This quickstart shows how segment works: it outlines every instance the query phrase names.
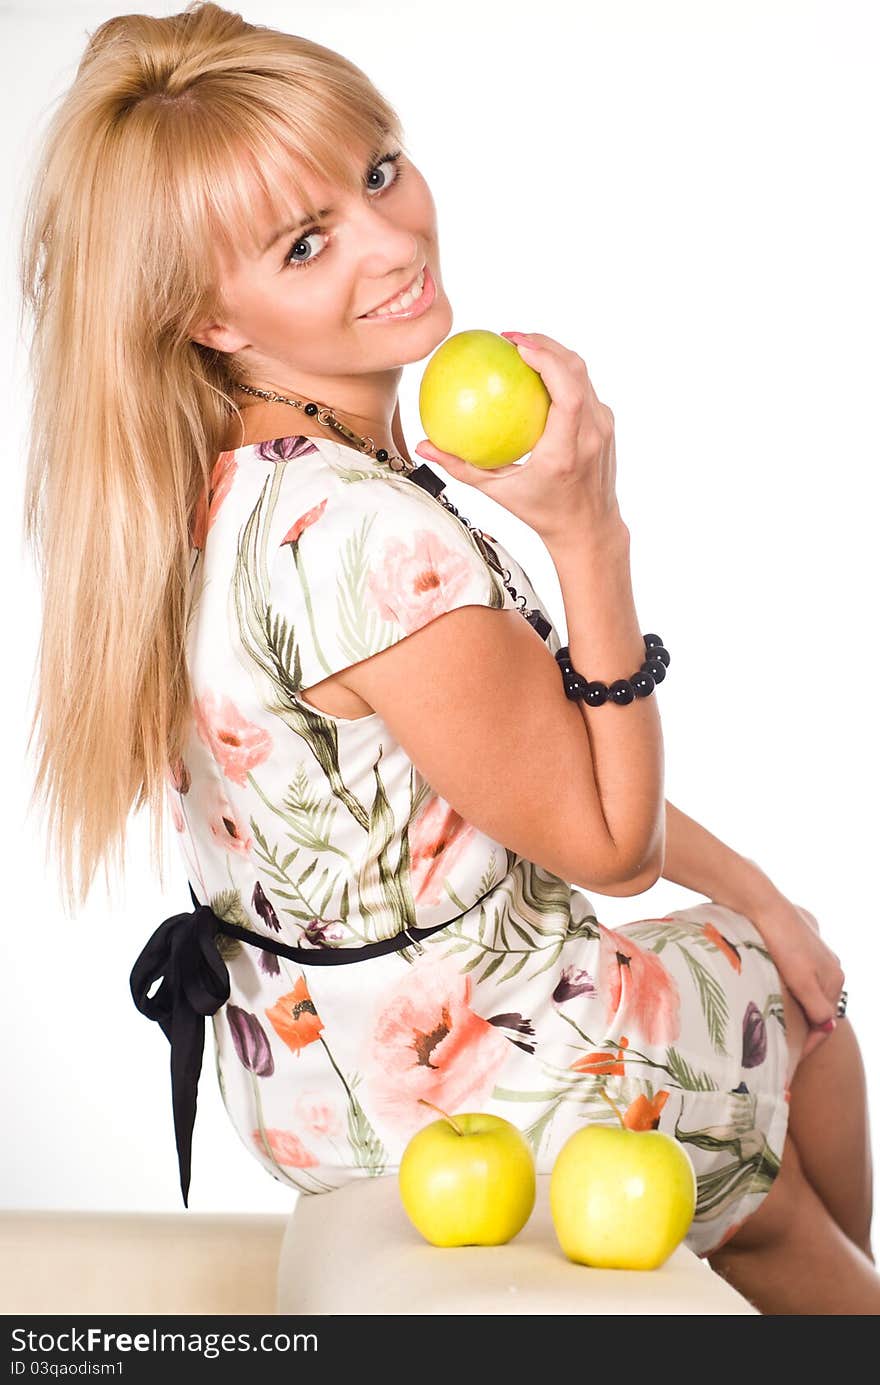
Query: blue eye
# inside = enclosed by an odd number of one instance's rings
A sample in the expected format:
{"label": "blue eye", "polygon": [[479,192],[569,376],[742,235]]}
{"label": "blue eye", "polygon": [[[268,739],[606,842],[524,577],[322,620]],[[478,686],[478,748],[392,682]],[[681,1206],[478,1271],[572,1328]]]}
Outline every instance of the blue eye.
{"label": "blue eye", "polygon": [[[291,247],[284,261],[285,266],[299,269],[311,267],[320,257],[322,250],[306,259],[293,259],[294,252],[303,245],[314,235],[325,236],[329,233],[323,231],[317,226],[311,226],[297,238]],[[384,165],[389,163],[395,166],[402,155],[402,150],[397,152],[385,154],[372,167],[368,173],[368,180],[379,169]],[[399,183],[404,173],[403,164],[395,169],[395,175],[391,183],[371,190],[377,193],[383,193]]]}

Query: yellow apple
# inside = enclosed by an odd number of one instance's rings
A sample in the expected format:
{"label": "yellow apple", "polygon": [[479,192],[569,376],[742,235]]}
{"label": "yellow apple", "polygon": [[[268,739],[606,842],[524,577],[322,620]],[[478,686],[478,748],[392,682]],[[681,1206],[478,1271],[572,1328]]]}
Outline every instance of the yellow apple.
{"label": "yellow apple", "polygon": [[451,336],[435,350],[423,374],[419,394],[420,419],[426,435],[434,446],[478,467],[493,469],[513,463],[534,447],[543,432],[552,400],[540,374],[525,363],[516,347],[503,336],[487,330],[468,330]]}
{"label": "yellow apple", "polygon": [[531,1147],[519,1129],[499,1116],[482,1112],[448,1114],[420,1129],[409,1141],[400,1160],[398,1183],[401,1202],[412,1224],[428,1242],[436,1246],[497,1245],[510,1241],[524,1227],[533,1209],[536,1195],[535,1165]]}
{"label": "yellow apple", "polygon": [[660,1267],[683,1239],[692,1223],[696,1205],[696,1180],[692,1162],[679,1142],[661,1130],[630,1130],[621,1122],[619,1126],[588,1124],[572,1134],[560,1150],[550,1173],[550,1211],[561,1250],[572,1261],[595,1267],[651,1270]]}

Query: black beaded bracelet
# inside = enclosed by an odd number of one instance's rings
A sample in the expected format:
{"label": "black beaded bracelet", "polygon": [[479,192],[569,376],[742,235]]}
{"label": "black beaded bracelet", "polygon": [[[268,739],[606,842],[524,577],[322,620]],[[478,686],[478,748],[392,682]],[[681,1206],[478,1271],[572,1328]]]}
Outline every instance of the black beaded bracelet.
{"label": "black beaded bracelet", "polygon": [[637,697],[648,697],[654,690],[655,686],[665,678],[670,656],[659,635],[651,633],[643,636],[647,657],[641,665],[640,670],[629,677],[617,680],[609,686],[600,681],[588,681],[574,669],[569,657],[569,646],[563,646],[554,654],[561,670],[566,696],[571,700],[581,700],[592,706],[599,706],[610,700],[620,705],[627,705]]}

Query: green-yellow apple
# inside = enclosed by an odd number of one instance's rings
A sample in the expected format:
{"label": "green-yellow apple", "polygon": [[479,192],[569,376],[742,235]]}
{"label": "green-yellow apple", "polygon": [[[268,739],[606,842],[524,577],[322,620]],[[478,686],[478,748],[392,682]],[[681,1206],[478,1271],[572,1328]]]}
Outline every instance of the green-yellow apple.
{"label": "green-yellow apple", "polygon": [[503,336],[487,330],[467,330],[449,337],[433,354],[423,374],[419,394],[420,419],[428,439],[437,448],[481,468],[493,469],[511,464],[533,448],[543,432],[552,400],[540,374],[525,363],[515,346]]}
{"label": "green-yellow apple", "polygon": [[[524,1227],[534,1207],[536,1192],[535,1165],[531,1147],[519,1129],[499,1116],[483,1112],[457,1113],[453,1116],[441,1112],[442,1117],[419,1130],[409,1141],[401,1157],[398,1178],[400,1198],[408,1218],[425,1239],[434,1246],[497,1245],[510,1241]],[[420,1099],[438,1112],[440,1108]]]}
{"label": "green-yellow apple", "polygon": [[685,1236],[692,1222],[696,1204],[696,1181],[692,1162],[679,1142],[661,1130],[628,1130],[621,1117],[619,1126],[588,1124],[573,1133],[559,1151],[551,1171],[550,1188],[551,1213],[560,1247],[570,1260],[595,1267],[651,1270],[661,1266]]}

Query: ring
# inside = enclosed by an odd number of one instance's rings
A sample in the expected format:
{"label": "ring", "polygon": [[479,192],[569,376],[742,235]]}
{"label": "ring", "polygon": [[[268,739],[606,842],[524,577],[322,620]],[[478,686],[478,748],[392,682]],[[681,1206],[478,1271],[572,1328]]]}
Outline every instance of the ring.
{"label": "ring", "polygon": [[844,988],[841,992],[836,1011],[837,1017],[842,1017],[846,1014],[847,1004],[847,992]]}

